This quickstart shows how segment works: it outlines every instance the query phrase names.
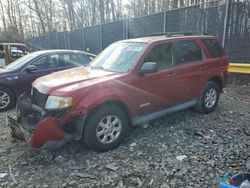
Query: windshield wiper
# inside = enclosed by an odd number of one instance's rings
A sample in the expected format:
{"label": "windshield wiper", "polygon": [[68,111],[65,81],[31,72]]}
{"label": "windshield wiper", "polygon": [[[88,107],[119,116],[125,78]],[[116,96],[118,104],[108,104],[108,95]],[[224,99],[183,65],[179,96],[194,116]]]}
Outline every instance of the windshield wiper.
{"label": "windshield wiper", "polygon": [[119,72],[112,70],[106,69],[101,66],[90,66],[91,68],[98,69],[110,72],[119,73]]}
{"label": "windshield wiper", "polygon": [[94,69],[98,69],[105,70],[102,66],[89,66]]}

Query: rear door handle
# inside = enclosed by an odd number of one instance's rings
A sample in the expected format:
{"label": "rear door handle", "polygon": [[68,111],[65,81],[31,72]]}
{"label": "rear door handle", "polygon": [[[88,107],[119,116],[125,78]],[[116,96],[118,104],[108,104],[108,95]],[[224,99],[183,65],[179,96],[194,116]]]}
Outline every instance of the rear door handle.
{"label": "rear door handle", "polygon": [[169,75],[168,73],[168,78],[176,76],[176,73],[170,73]]}
{"label": "rear door handle", "polygon": [[206,69],[209,67],[206,65],[202,65],[200,68],[201,70]]}

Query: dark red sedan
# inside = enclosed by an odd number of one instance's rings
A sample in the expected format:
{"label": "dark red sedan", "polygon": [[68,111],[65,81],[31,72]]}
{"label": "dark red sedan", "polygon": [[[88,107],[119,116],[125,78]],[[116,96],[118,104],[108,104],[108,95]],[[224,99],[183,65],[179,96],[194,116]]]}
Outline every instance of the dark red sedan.
{"label": "dark red sedan", "polygon": [[31,87],[31,83],[37,78],[54,72],[79,66],[87,66],[91,60],[95,58],[95,55],[90,53],[78,51],[70,50],[45,50],[31,53],[19,59],[5,67],[0,67],[0,112],[11,108],[14,106],[19,95],[25,91],[30,92]]}

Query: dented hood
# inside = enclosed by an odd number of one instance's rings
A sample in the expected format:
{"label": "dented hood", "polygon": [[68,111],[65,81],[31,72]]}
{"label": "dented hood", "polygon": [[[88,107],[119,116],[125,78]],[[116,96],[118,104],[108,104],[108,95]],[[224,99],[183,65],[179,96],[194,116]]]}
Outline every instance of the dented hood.
{"label": "dented hood", "polygon": [[110,72],[99,69],[95,69],[88,67],[76,67],[78,68],[69,69],[62,71],[57,72],[46,76],[41,77],[35,80],[32,85],[40,92],[46,94],[58,93],[63,94],[68,94],[68,92],[73,91],[92,84],[108,80],[118,76],[118,74],[113,72]]}

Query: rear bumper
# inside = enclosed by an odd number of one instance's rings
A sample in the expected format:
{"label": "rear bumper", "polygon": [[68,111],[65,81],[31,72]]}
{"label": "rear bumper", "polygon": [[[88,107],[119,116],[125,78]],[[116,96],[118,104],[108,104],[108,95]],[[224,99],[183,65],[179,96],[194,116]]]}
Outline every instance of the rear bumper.
{"label": "rear bumper", "polygon": [[[77,119],[77,115],[73,114],[68,111],[54,112],[53,115],[50,114],[40,107],[34,104],[31,98],[26,95],[22,95],[19,99],[17,105],[17,117],[13,118],[7,115],[6,121],[7,119],[7,124],[10,128],[11,134],[14,138],[16,138],[24,140],[31,146],[38,149],[56,149],[60,147],[69,141],[75,138],[73,136],[78,134],[74,131],[72,132],[70,131],[68,132],[64,130],[66,125],[71,127],[78,126],[73,123],[78,122],[80,127],[81,127],[83,123],[82,121],[73,121]],[[79,128],[74,130],[79,132],[77,138],[81,137],[81,130],[83,130]],[[80,118],[83,120],[85,118]]]}

